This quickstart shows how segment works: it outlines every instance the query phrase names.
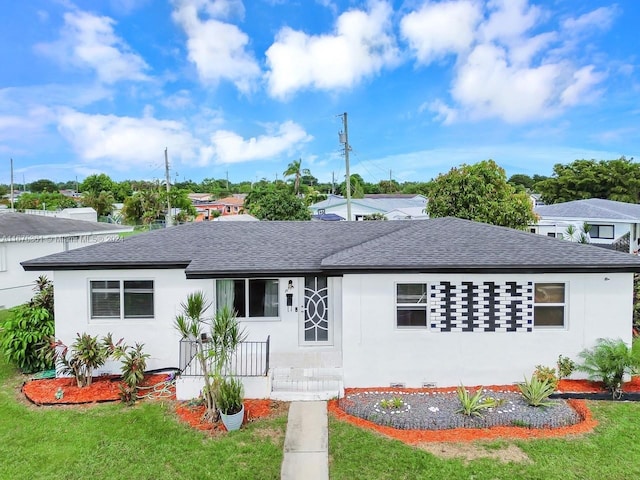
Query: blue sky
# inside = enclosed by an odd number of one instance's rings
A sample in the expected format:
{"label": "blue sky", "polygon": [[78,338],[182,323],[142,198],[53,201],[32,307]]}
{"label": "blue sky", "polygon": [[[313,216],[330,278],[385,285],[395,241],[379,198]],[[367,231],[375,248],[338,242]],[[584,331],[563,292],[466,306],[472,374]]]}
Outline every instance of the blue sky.
{"label": "blue sky", "polygon": [[323,182],[344,177],[345,169],[337,134],[342,128],[341,113],[348,112],[352,170],[371,183],[391,177],[398,181],[425,181],[458,165],[493,158],[509,173],[550,174],[553,165],[581,158],[610,159],[625,156],[640,159],[640,36],[637,32],[640,4],[637,0],[537,0],[366,1],[316,0],[31,0],[4,2],[0,28],[0,183],[9,183],[9,158],[13,158],[17,183],[45,178],[61,181],[103,172],[115,179],[160,179],[164,174],[164,150],[167,146],[174,180],[228,177],[232,181],[280,178],[288,163],[297,159]]}

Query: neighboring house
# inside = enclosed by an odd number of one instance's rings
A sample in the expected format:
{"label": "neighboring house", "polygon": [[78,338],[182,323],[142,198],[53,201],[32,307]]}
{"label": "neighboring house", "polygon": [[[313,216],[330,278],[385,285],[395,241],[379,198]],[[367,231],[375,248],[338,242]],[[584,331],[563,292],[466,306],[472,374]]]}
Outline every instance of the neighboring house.
{"label": "neighboring house", "polygon": [[0,308],[8,308],[27,302],[33,295],[34,282],[40,274],[51,278],[53,272],[25,272],[19,263],[23,261],[96,243],[118,240],[120,232],[131,231],[132,227],[125,228],[108,224],[43,216],[29,215],[22,213],[1,212],[0,217]]}
{"label": "neighboring house", "polygon": [[[234,308],[249,336],[231,368],[244,379],[247,395],[277,398],[325,398],[338,395],[344,387],[451,385],[505,384],[520,381],[538,365],[554,366],[560,354],[573,358],[604,336],[631,342],[633,273],[640,271],[639,257],[456,218],[437,218],[423,221],[351,222],[255,222],[192,223],[128,238],[119,243],[107,243],[24,262],[26,271],[54,270],[56,335],[69,345],[78,331],[103,335],[109,332],[129,343],[144,342],[150,369],[180,366],[184,373],[177,385],[178,398],[196,397],[202,387],[190,340],[182,341],[172,324],[188,294],[200,290],[213,302],[212,312],[224,305]],[[118,364],[104,370],[118,372]]]}
{"label": "neighboring house", "polygon": [[213,221],[224,222],[233,222],[237,221],[239,222],[256,221],[260,221],[252,215],[244,213],[246,214],[227,215],[218,217],[213,219]]}
{"label": "neighboring house", "polygon": [[49,217],[88,221],[93,222],[97,222],[97,212],[91,207],[79,207],[77,208],[67,208],[59,210],[26,209],[24,210],[24,214],[45,216]]}
{"label": "neighboring house", "polygon": [[[198,201],[193,203],[197,213],[196,221],[206,221],[215,219],[218,216],[237,215],[243,212],[244,202],[244,197],[232,196],[216,200],[208,201]],[[217,215],[213,212],[218,212]]]}
{"label": "neighboring house", "polygon": [[640,242],[640,205],[594,198],[547,205],[539,206],[534,209],[540,218],[537,224],[529,227],[533,233],[554,237],[564,237],[568,226],[572,225],[579,230],[586,223],[591,227],[588,233],[591,243],[603,245],[611,245],[625,235],[630,235],[629,253],[637,253]]}
{"label": "neighboring house", "polygon": [[[425,212],[427,201],[426,197],[421,195],[407,194],[369,194],[364,198],[352,199],[351,204],[352,220],[363,220],[365,216],[376,213],[385,215],[389,220],[406,219],[424,219],[429,217]],[[328,195],[327,199],[311,205],[310,208],[312,215],[335,214],[345,219],[347,218],[347,205],[346,198],[336,195]]]}

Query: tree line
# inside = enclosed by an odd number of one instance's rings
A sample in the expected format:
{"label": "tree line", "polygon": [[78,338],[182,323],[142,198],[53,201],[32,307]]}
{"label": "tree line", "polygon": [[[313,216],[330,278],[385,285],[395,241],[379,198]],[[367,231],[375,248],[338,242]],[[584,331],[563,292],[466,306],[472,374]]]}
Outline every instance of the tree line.
{"label": "tree line", "polygon": [[[577,160],[568,164],[555,164],[551,176],[515,174],[507,179],[505,171],[490,159],[471,165],[464,164],[427,182],[417,181],[399,183],[393,179],[370,183],[357,174],[351,175],[352,198],[362,198],[365,194],[395,193],[422,194],[429,198],[427,212],[432,217],[448,215],[516,228],[524,228],[536,220],[527,194],[539,193],[546,204],[589,198],[603,198],[631,203],[640,203],[640,164],[622,157],[614,160]],[[69,198],[57,192],[62,189],[75,190],[76,182],[57,183],[44,179],[26,185],[31,193],[21,195],[16,204],[17,209],[38,208],[55,209],[79,206],[92,206],[102,217],[111,214],[115,202],[124,202],[123,215],[126,224],[148,224],[164,218],[168,196],[172,207],[180,209],[176,221],[187,221],[196,214],[187,193],[210,193],[215,199],[235,194],[246,194],[245,210],[260,219],[271,220],[304,220],[310,217],[308,206],[324,199],[330,193],[345,195],[346,183],[321,183],[308,169],[302,167],[302,159],[289,163],[281,180],[231,183],[226,179],[206,178],[200,182],[189,180],[174,183],[169,194],[161,182],[127,180],[119,182],[114,181],[106,174],[91,175],[76,187],[82,194],[80,199]],[[0,184],[0,194],[6,193],[9,187]]]}

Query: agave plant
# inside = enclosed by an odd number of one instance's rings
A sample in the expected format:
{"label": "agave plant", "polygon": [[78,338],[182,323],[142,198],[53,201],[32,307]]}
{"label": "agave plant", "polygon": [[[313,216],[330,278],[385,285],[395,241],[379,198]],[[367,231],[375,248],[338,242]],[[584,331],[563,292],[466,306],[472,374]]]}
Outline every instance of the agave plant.
{"label": "agave plant", "polygon": [[542,406],[545,407],[550,406],[554,403],[548,400],[549,396],[555,392],[555,382],[546,378],[541,380],[540,376],[534,374],[529,380],[525,377],[524,382],[519,384],[518,385],[521,394],[530,406],[538,407]]}

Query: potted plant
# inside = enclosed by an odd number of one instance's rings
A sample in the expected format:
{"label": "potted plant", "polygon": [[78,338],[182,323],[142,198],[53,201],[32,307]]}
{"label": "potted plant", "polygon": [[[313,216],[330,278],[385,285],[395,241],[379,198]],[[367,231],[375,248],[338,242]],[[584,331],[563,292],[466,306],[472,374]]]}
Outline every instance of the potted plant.
{"label": "potted plant", "polygon": [[216,385],[215,394],[215,401],[216,405],[219,410],[221,419],[225,427],[229,431],[238,430],[242,424],[244,417],[243,390],[243,386],[240,380],[232,377],[220,378]]}

